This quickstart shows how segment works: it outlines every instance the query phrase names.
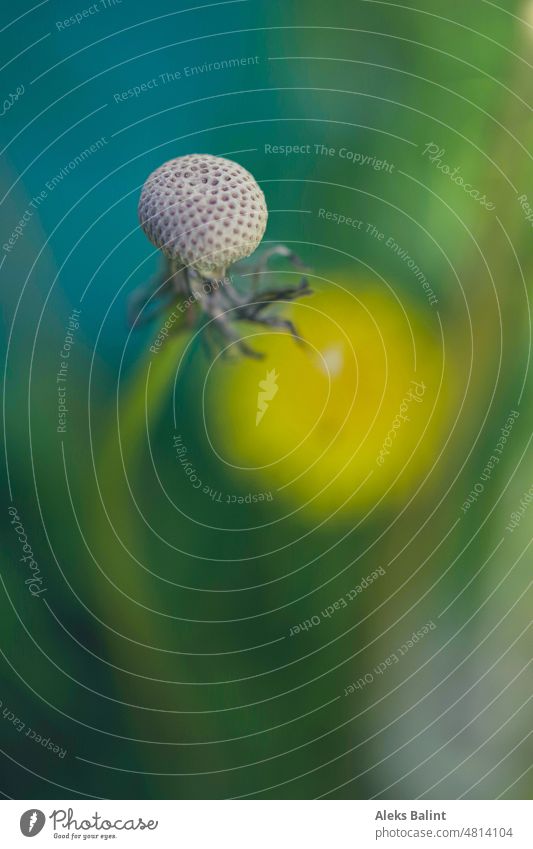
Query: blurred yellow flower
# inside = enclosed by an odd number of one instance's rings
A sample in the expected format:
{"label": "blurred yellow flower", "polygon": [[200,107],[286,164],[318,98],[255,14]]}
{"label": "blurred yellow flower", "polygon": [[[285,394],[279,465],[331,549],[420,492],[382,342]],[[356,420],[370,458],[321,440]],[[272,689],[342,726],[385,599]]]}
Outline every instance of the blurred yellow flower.
{"label": "blurred yellow flower", "polygon": [[401,500],[430,471],[446,428],[448,403],[443,384],[443,351],[437,314],[426,305],[417,308],[403,298],[397,298],[388,288],[350,280],[321,289],[310,298],[285,308],[306,343],[299,345],[286,333],[253,331],[252,346],[266,355],[264,360],[239,359],[231,363],[219,357],[205,378],[205,423],[213,448],[236,476],[249,475],[277,492],[277,499],[286,499],[288,509],[305,504],[313,514],[367,510],[379,501]]}

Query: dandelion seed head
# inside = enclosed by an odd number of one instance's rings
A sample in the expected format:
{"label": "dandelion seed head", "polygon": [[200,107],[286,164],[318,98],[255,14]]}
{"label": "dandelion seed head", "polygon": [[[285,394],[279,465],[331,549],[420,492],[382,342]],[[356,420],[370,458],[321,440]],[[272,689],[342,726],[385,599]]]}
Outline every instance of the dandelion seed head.
{"label": "dandelion seed head", "polygon": [[253,176],[239,164],[224,158],[206,154],[191,154],[168,161],[153,172],[145,182],[141,194],[138,209],[140,223],[149,240],[168,257],[193,268],[206,278],[220,275],[233,263],[249,255],[257,248],[265,231],[268,213],[264,195]]}

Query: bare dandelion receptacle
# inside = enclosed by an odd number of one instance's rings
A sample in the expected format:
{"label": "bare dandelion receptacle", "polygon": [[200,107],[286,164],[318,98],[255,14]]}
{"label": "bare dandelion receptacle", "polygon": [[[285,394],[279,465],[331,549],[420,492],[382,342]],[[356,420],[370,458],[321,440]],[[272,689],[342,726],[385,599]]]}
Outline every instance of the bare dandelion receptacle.
{"label": "bare dandelion receptacle", "polygon": [[[261,243],[267,224],[268,213],[264,194],[253,176],[239,164],[227,159],[208,154],[191,154],[168,161],[154,171],[143,185],[138,207],[139,222],[147,237],[165,256],[165,264],[162,274],[148,286],[135,292],[129,307],[132,324],[142,323],[170,306],[178,298],[182,298],[201,311],[211,335],[218,335],[223,342],[235,343],[242,353],[258,356],[239,336],[235,329],[235,321],[247,321],[287,331],[299,338],[291,322],[276,314],[265,314],[266,308],[274,302],[293,300],[310,292],[305,277],[294,287],[258,291],[257,286],[270,258],[276,255],[285,257],[298,267],[302,267],[299,257],[283,245],[274,246],[265,251],[258,264],[250,269],[245,276],[252,279],[251,293],[244,297],[227,277],[228,269],[251,255]],[[224,285],[212,285],[218,281],[224,281]],[[201,291],[206,297],[196,297]]]}

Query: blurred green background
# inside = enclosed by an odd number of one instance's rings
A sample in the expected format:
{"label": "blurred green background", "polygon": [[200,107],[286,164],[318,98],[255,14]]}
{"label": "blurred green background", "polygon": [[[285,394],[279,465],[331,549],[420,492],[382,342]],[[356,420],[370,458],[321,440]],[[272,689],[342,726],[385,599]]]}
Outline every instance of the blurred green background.
{"label": "blurred green background", "polygon": [[[4,98],[24,87],[1,117],[4,501],[1,606],[3,795],[16,798],[209,798],[530,797],[532,783],[530,730],[531,518],[524,495],[533,485],[531,463],[530,293],[533,250],[523,195],[532,199],[533,3],[381,2],[224,2],[190,8],[165,1],[106,3],[66,27],[64,21],[90,5],[49,1],[33,9],[25,1],[2,12]],[[243,410],[255,410],[255,387],[270,361],[211,362],[198,337],[175,335],[156,356],[149,353],[158,324],[133,330],[126,323],[128,297],[158,269],[159,258],[136,223],[139,190],[149,173],[167,159],[193,152],[227,155],[251,171],[265,192],[270,214],[265,244],[288,243],[304,260],[322,315],[335,317],[358,350],[359,392],[339,449],[306,469],[342,426],[347,394],[327,410],[327,426],[277,470],[239,471],[219,461],[207,436],[238,465],[259,465],[266,452],[294,447],[306,400],[319,397],[318,380],[290,339],[266,339],[263,349],[279,367],[280,390],[264,432],[245,423]],[[398,432],[397,450],[380,479],[375,457],[412,377],[429,387],[419,422]],[[272,501],[226,504],[192,488],[176,456],[175,435],[180,434],[199,479],[220,493],[274,492]],[[66,431],[58,434],[57,372],[72,310],[81,310],[68,361]],[[9,507],[14,505],[40,571],[42,593],[33,598]],[[323,501],[303,506],[358,447],[363,422],[373,435]],[[311,298],[293,312],[314,345],[336,345],[335,332],[307,323]],[[494,204],[490,210],[466,193],[424,150],[437,144],[441,161]],[[329,616],[321,614],[378,568],[386,573]],[[390,237],[414,260],[438,300],[432,305],[411,266],[385,244]],[[492,470],[481,479],[513,411],[516,415]],[[321,209],[362,221],[361,229],[323,218]],[[368,334],[355,305],[361,303],[383,336]],[[397,650],[429,621],[435,624],[400,657]],[[281,284],[295,271],[277,259],[270,267]],[[386,397],[380,420],[372,425],[377,384]],[[254,57],[245,65],[217,70],[208,63]],[[273,153],[275,145],[309,146],[309,153]],[[373,482],[355,499],[348,496],[371,470]],[[302,486],[278,490],[288,477],[302,473]],[[291,628],[315,617],[321,622],[290,637]],[[123,93],[155,79],[159,82],[133,97]],[[363,156],[387,162],[391,168],[360,164]],[[68,164],[101,139],[98,147],[73,167]],[[25,215],[23,230],[10,247],[9,239]],[[484,490],[462,509],[480,480]]]}

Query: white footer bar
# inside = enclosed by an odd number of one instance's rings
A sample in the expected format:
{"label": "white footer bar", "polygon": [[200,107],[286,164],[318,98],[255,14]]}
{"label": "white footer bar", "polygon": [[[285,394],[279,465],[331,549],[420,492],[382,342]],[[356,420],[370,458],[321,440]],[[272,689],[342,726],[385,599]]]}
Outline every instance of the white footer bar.
{"label": "white footer bar", "polygon": [[[362,849],[369,847],[405,847],[409,849],[436,849],[455,846],[533,849],[533,803],[529,801],[276,801],[175,801],[171,800],[65,801],[10,801],[0,802],[0,845],[8,847],[24,846],[103,845],[122,847],[186,847],[190,849],[285,849],[329,849],[335,847]],[[36,844],[28,844],[28,839],[34,837]]]}

